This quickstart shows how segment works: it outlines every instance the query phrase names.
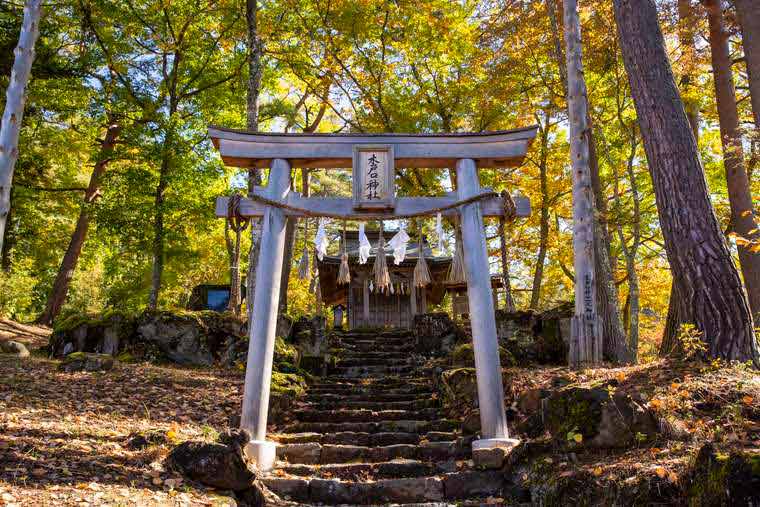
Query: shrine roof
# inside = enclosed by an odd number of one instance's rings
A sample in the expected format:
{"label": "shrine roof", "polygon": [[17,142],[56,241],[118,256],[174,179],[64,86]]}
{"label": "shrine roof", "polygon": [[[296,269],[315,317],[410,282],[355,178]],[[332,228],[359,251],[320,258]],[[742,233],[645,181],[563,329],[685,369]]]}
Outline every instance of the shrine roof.
{"label": "shrine roof", "polygon": [[422,168],[453,167],[457,159],[471,158],[475,160],[478,167],[512,167],[521,164],[529,146],[536,134],[537,126],[532,126],[507,130],[481,132],[429,133],[275,133],[255,132],[211,126],[208,133],[225,163],[232,166],[249,167],[268,167],[272,159],[279,158],[288,160],[293,167],[337,169],[352,167],[353,147],[357,145],[391,145],[394,150],[396,168],[418,167]]}

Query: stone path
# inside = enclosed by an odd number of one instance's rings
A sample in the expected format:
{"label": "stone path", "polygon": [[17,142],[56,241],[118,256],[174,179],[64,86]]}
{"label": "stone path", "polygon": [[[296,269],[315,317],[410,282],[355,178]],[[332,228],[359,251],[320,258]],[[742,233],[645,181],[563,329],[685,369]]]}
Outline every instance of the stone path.
{"label": "stone path", "polygon": [[294,420],[271,437],[280,443],[276,468],[261,482],[282,500],[281,505],[382,505],[392,504],[443,505],[470,500],[474,506],[480,504],[477,500],[500,495],[503,485],[501,472],[473,470],[471,460],[471,438],[461,437],[458,431],[460,423],[440,417],[431,382],[431,376],[412,354],[412,338],[403,332],[377,334],[349,333],[337,338],[343,352],[333,374],[310,386],[306,396],[294,412]]}

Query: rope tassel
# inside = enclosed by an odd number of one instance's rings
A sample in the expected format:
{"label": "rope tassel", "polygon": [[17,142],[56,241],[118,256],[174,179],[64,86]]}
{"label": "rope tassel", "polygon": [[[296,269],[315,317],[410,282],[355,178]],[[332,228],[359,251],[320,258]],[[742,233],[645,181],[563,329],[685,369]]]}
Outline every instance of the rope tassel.
{"label": "rope tassel", "polygon": [[413,283],[415,287],[424,288],[432,282],[432,279],[429,268],[426,261],[423,250],[423,243],[421,225],[418,234],[418,260],[415,266],[413,277]]}
{"label": "rope tassel", "polygon": [[301,258],[300,259],[298,267],[298,275],[299,279],[304,280],[309,280],[310,276],[309,256],[308,243],[308,222],[304,221],[304,246]]}
{"label": "rope tassel", "polygon": [[379,292],[384,292],[390,286],[390,277],[385,256],[385,241],[383,235],[383,225],[381,221],[380,233],[378,242],[373,270],[375,281],[375,286]]}
{"label": "rope tassel", "polygon": [[464,283],[466,279],[463,256],[462,243],[458,237],[454,255],[448,277],[448,281],[452,283]]}
{"label": "rope tassel", "polygon": [[346,225],[344,221],[343,226],[343,251],[341,257],[341,262],[338,275],[337,282],[338,285],[342,285],[349,284],[351,280],[350,271],[348,261],[348,256],[346,248]]}

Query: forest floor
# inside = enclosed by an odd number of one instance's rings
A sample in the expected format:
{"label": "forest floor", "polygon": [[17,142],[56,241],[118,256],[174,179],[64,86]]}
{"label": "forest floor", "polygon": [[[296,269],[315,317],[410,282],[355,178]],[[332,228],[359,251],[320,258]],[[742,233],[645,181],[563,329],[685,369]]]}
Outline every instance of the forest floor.
{"label": "forest floor", "polygon": [[[231,505],[231,500],[223,492],[184,482],[161,465],[173,445],[188,439],[215,440],[219,431],[225,431],[240,410],[243,372],[137,364],[118,363],[112,371],[101,373],[63,373],[57,369],[58,363],[35,351],[29,359],[17,359],[0,354],[0,506],[173,505]],[[508,398],[514,399],[524,390],[549,387],[559,376],[579,383],[614,378],[618,388],[643,401],[667,423],[669,436],[636,448],[617,451],[586,451],[568,459],[558,454],[556,465],[571,474],[582,472],[602,484],[608,481],[625,481],[644,476],[663,481],[679,482],[702,441],[717,441],[722,451],[734,449],[760,453],[760,375],[742,368],[721,368],[717,365],[674,364],[662,361],[634,367],[572,371],[565,368],[511,368],[505,371]],[[46,329],[13,325],[0,321],[0,339],[12,338],[25,342],[34,351],[46,343]],[[133,449],[129,442],[135,434],[157,434],[161,437],[145,449]]]}

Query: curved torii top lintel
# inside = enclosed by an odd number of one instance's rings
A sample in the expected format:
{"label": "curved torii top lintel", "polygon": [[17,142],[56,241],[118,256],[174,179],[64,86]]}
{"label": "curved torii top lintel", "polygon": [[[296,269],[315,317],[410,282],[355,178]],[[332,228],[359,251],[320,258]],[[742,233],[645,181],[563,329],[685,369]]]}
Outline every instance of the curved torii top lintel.
{"label": "curved torii top lintel", "polygon": [[208,133],[226,165],[242,167],[269,167],[272,159],[287,159],[293,167],[310,168],[352,168],[354,146],[369,145],[388,145],[393,147],[396,168],[431,168],[454,167],[457,159],[474,159],[478,167],[514,167],[521,164],[537,131],[537,126],[508,130],[472,133],[408,134],[391,133],[385,134],[343,133],[263,133],[229,129],[211,126]]}

